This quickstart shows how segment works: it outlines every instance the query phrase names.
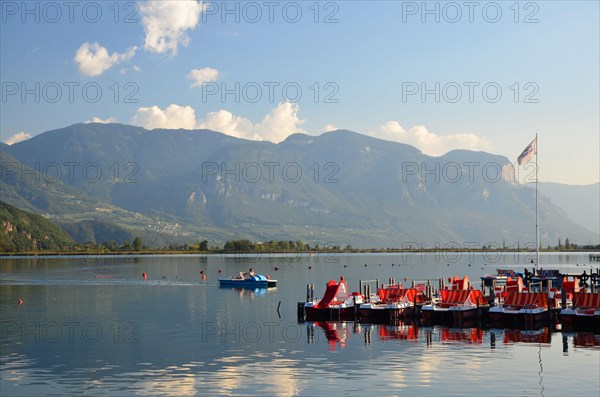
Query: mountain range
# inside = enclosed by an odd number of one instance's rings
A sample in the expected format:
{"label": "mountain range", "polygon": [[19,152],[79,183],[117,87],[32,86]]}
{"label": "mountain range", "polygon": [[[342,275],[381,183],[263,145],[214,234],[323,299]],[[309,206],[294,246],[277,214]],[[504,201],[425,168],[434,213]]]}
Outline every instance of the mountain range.
{"label": "mountain range", "polygon": [[[295,134],[278,144],[240,139],[209,130],[148,130],[127,124],[79,124],[46,132],[14,145],[1,147],[2,174],[0,199],[16,207],[43,214],[63,227],[78,241],[130,240],[138,235],[151,245],[188,242],[206,239],[215,243],[241,238],[257,241],[301,239],[306,242],[361,247],[405,247],[409,245],[504,245],[508,246],[533,244],[535,240],[535,192],[530,186],[515,183],[508,158],[483,152],[456,150],[439,157],[427,156],[412,146],[382,140],[345,130],[331,131],[318,136]],[[582,244],[598,244],[598,233],[580,218],[568,215],[562,207],[582,209],[574,201],[568,205],[568,194],[541,189],[545,194],[539,200],[541,244],[555,245],[559,238]],[[588,206],[598,194],[591,191],[585,193]],[[592,219],[598,207],[586,209]]]}

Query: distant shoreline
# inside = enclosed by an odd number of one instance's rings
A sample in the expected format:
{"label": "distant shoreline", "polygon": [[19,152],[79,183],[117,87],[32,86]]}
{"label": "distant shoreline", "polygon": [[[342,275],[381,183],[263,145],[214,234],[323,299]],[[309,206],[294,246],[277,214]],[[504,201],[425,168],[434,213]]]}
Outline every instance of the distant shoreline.
{"label": "distant shoreline", "polygon": [[[156,255],[183,255],[187,256],[208,255],[259,255],[263,254],[268,255],[273,254],[282,255],[287,254],[318,255],[325,254],[329,255],[334,254],[351,254],[374,253],[382,254],[397,253],[407,254],[414,253],[446,253],[450,252],[463,253],[469,252],[474,253],[492,252],[513,253],[533,253],[536,251],[530,250],[503,249],[498,250],[490,249],[451,249],[433,248],[431,249],[412,250],[392,249],[373,249],[335,250],[287,251],[283,250],[279,251],[196,251],[162,250],[124,251],[115,252],[97,251],[78,252],[68,251],[34,251],[6,252],[0,253],[0,257],[64,256],[133,256]],[[540,253],[598,253],[597,250],[581,249],[575,250],[541,250]]]}

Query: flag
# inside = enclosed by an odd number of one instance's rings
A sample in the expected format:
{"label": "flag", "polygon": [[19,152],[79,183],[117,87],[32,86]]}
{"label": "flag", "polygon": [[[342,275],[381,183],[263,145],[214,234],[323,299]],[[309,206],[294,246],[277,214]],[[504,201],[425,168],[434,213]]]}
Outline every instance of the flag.
{"label": "flag", "polygon": [[532,157],[536,154],[537,154],[537,137],[533,139],[533,140],[523,151],[519,156],[517,160],[519,165],[522,165],[528,163]]}

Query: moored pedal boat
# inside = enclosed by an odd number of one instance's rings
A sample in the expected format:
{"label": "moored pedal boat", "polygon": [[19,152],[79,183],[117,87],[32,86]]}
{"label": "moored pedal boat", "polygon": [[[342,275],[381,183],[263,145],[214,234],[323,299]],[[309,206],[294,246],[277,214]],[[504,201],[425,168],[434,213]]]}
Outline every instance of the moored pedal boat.
{"label": "moored pedal boat", "polygon": [[489,305],[483,297],[482,291],[473,289],[469,289],[469,280],[466,275],[463,279],[454,278],[451,289],[444,289],[440,290],[440,300],[428,305],[424,305],[421,310],[424,322],[429,324],[434,323],[460,323],[469,320],[475,319],[485,311],[489,310]]}
{"label": "moored pedal boat", "polygon": [[578,291],[580,292],[573,292],[572,307],[562,309],[560,313],[560,319],[564,326],[568,328],[593,328],[600,331],[600,293],[589,293]]}
{"label": "moored pedal boat", "polygon": [[426,297],[422,289],[413,288],[405,289],[399,284],[379,289],[376,297],[370,297],[369,301],[362,303],[359,307],[359,313],[361,321],[376,323],[395,323],[397,320],[412,316],[416,305],[425,303]]}
{"label": "moored pedal boat", "polygon": [[507,292],[503,301],[500,305],[490,308],[488,313],[490,321],[493,326],[526,326],[533,325],[539,322],[550,320],[550,315],[548,301],[548,292]]}
{"label": "moored pedal boat", "polygon": [[351,294],[349,291],[348,286],[343,276],[342,276],[339,283],[332,280],[328,282],[325,293],[322,299],[317,302],[316,300],[311,300],[304,303],[304,309],[307,321],[315,321],[319,320],[323,321],[342,320],[354,320],[359,305],[363,303],[363,296],[356,292]]}

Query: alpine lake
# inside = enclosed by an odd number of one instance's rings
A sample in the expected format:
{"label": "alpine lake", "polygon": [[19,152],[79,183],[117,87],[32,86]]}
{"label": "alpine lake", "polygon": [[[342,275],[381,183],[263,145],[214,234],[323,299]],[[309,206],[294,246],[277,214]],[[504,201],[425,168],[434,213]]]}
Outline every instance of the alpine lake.
{"label": "alpine lake", "polygon": [[[467,275],[478,289],[481,275],[494,274],[497,268],[510,268],[521,272],[533,259],[532,253],[458,252],[450,253],[328,254],[201,255],[36,257],[0,258],[0,392],[1,396],[63,395],[133,395],[340,396],[397,395],[420,396],[600,396],[600,335],[589,332],[563,332],[550,327],[532,330],[426,327],[407,324],[381,325],[347,322],[310,323],[297,321],[297,303],[306,299],[306,284],[314,283],[316,296],[322,296],[327,282],[344,276],[353,292],[359,289],[359,280],[388,280],[391,276],[406,284],[444,278]],[[541,267],[575,274],[598,267],[598,263],[590,263],[588,253],[542,253]],[[251,289],[220,288],[218,279],[250,270],[278,280],[276,289]]]}

